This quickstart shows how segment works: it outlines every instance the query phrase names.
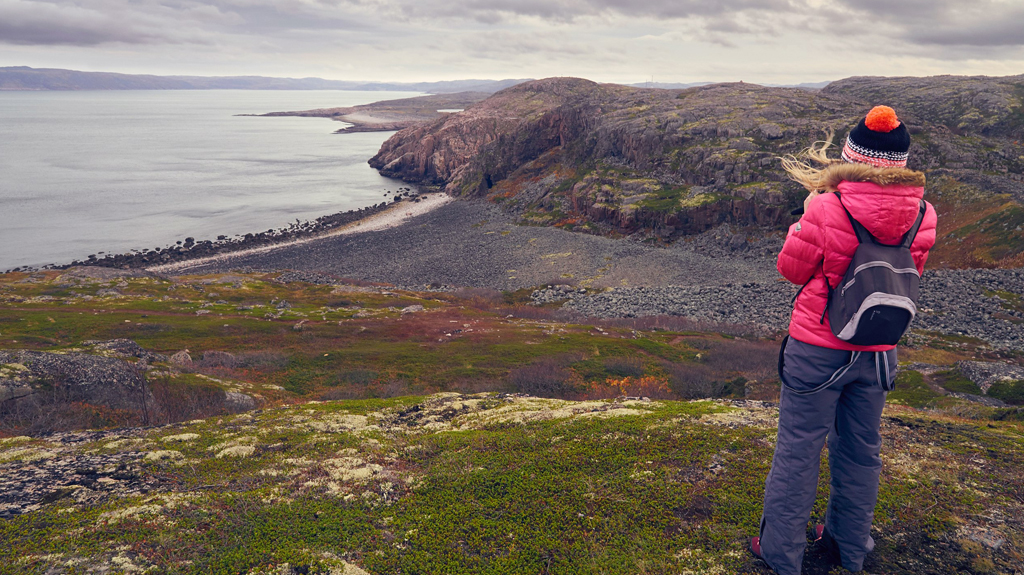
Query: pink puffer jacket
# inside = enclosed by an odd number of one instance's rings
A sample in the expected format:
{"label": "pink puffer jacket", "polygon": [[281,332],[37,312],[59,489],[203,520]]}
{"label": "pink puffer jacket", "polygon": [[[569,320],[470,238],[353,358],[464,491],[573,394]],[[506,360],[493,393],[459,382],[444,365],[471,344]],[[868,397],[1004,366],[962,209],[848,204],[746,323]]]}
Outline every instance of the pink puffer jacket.
{"label": "pink puffer jacket", "polygon": [[[842,201],[833,193],[824,193],[813,199],[801,220],[790,227],[784,246],[778,258],[777,269],[787,280],[800,285],[807,284],[796,299],[789,328],[791,337],[805,343],[839,350],[886,351],[895,346],[858,346],[840,340],[832,333],[827,316],[821,321],[827,302],[826,277],[832,287],[839,284],[858,245],[856,235],[842,205],[882,243],[895,244],[911,228],[917,217],[924,190],[924,177],[922,173],[901,168],[880,169],[861,164],[837,164],[827,167],[829,190],[841,192]],[[919,272],[923,272],[928,252],[935,243],[937,218],[934,207],[927,203],[925,216],[910,250]]]}

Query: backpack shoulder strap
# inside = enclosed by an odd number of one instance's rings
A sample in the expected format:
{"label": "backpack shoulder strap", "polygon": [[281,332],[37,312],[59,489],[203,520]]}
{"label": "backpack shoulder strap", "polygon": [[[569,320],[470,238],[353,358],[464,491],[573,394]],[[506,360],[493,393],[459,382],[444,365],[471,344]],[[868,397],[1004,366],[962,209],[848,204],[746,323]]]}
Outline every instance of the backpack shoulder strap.
{"label": "backpack shoulder strap", "polygon": [[843,203],[840,192],[834,192],[849,219],[857,237],[859,243],[877,242],[873,235],[859,222],[852,216]]}
{"label": "backpack shoulder strap", "polygon": [[920,208],[918,216],[914,224],[913,225],[904,236],[901,242],[901,246],[909,249],[912,245],[921,226],[926,212],[927,206],[923,198],[920,202]]}

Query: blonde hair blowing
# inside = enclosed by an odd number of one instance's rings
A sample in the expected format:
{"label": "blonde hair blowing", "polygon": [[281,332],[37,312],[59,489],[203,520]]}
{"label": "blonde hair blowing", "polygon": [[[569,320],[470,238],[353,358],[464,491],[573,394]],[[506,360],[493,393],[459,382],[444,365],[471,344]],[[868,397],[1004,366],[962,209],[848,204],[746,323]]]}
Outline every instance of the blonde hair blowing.
{"label": "blonde hair blowing", "polygon": [[835,191],[834,184],[828,176],[827,167],[844,162],[840,159],[832,159],[827,156],[827,149],[833,145],[834,132],[830,129],[827,133],[827,138],[823,141],[818,141],[796,155],[788,155],[780,158],[783,168],[791,179],[799,183],[809,191],[814,192]]}

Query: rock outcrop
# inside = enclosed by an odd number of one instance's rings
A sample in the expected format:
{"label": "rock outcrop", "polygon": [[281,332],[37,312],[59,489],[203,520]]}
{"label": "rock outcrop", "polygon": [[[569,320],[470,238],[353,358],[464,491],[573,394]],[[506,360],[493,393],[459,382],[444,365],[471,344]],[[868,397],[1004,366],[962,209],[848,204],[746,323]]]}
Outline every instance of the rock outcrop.
{"label": "rock outcrop", "polygon": [[134,409],[141,401],[140,393],[145,393],[143,376],[136,367],[121,359],[78,353],[58,353],[23,350],[0,350],[0,402],[29,400],[41,392],[61,393],[66,401],[81,401],[118,409]]}
{"label": "rock outcrop", "polygon": [[[837,144],[871,105],[884,102],[896,107],[915,135],[910,167],[926,170],[934,183],[941,212],[959,211],[976,214],[958,242],[966,242],[956,255],[964,265],[1020,265],[1023,255],[1024,189],[1024,76],[1004,78],[853,78],[834,83],[820,91],[770,87],[741,83],[719,84],[681,90],[642,89],[569,78],[554,78],[517,85],[463,111],[396,133],[369,162],[384,175],[438,188],[461,197],[487,197],[521,216],[525,222],[614,235],[637,233],[669,241],[726,223],[778,228],[792,221],[789,211],[798,205],[805,192],[785,177],[777,157],[796,152],[833,130]],[[972,207],[963,210],[965,195]]]}

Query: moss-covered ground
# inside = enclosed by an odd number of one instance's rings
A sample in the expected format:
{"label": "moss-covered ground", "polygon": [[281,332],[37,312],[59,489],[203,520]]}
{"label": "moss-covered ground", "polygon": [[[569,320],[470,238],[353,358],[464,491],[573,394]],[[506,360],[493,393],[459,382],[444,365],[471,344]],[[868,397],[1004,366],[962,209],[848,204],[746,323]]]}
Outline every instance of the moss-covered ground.
{"label": "moss-covered ground", "polygon": [[[600,401],[572,402],[493,394],[437,396],[310,403],[151,429],[122,442],[116,433],[75,444],[44,439],[0,441],[4,467],[40,465],[26,462],[25,450],[48,451],[52,459],[79,454],[130,453],[141,472],[162,478],[151,493],[109,497],[84,505],[86,486],[58,495],[35,510],[0,522],[0,573],[86,573],[103,566],[115,573],[361,573],[616,573],[768,573],[745,552],[746,538],[757,531],[763,482],[772,454],[775,408],[756,402]],[[878,548],[869,561],[871,573],[1015,573],[1021,566],[1024,537],[1024,437],[1020,423],[968,420],[893,405],[884,417],[885,465],[876,517]],[[837,573],[813,550],[808,556],[807,573]],[[820,521],[826,495],[827,465],[813,519]],[[1003,540],[996,551],[984,546],[981,533]]]}
{"label": "moss-covered ground", "polygon": [[[195,362],[191,367],[156,361],[150,377],[167,377],[182,383],[239,385],[271,402],[328,395],[333,398],[369,397],[454,390],[517,390],[508,383],[509,373],[544,358],[557,358],[568,370],[570,386],[581,397],[590,397],[611,386],[622,392],[635,385],[667,387],[672,365],[693,363],[707,339],[730,344],[718,335],[575,324],[551,320],[557,310],[522,304],[529,294],[473,291],[466,293],[410,292],[378,286],[337,286],[276,282],[276,274],[165,278],[146,277],[105,280],[78,277],[73,273],[0,274],[0,348],[63,352],[90,351],[83,341],[128,338],[150,351],[169,356],[186,349]],[[230,365],[202,359],[207,352],[230,352],[235,358]],[[724,382],[747,374],[723,367],[716,373]],[[635,366],[625,375],[616,367],[618,358],[628,358]]]}
{"label": "moss-covered ground", "polygon": [[[380,286],[330,286],[277,282],[274,275],[96,279],[70,273],[0,275],[0,349],[83,350],[83,341],[131,338],[151,351],[170,355],[187,348],[197,362],[189,368],[158,360],[150,378],[171,378],[182,386],[221,385],[259,396],[260,409],[150,427],[0,439],[0,480],[18,483],[20,495],[0,494],[3,503],[25,497],[31,504],[0,522],[0,574],[45,573],[397,573],[671,573],[768,574],[745,550],[747,538],[756,533],[763,487],[774,445],[777,387],[772,375],[775,343],[712,334],[559,322],[545,309],[520,306],[521,294],[413,293]],[[944,394],[967,389],[956,374],[903,371],[884,418],[883,476],[876,518],[877,549],[866,566],[870,573],[1020,573],[1024,567],[1024,430],[1018,408],[989,408]],[[713,380],[738,399],[691,402],[676,399],[687,385]],[[523,382],[548,381],[558,372],[558,392],[575,399],[539,398],[517,393]],[[915,361],[965,359],[964,351],[915,349],[906,354]],[[809,574],[843,573],[812,547],[804,569]],[[232,367],[201,361],[204,351],[229,351],[239,361]],[[821,520],[828,491],[826,459],[812,521]],[[742,352],[742,370],[727,359]],[[49,473],[60,481],[32,483]],[[77,473],[92,480],[68,482]]]}

